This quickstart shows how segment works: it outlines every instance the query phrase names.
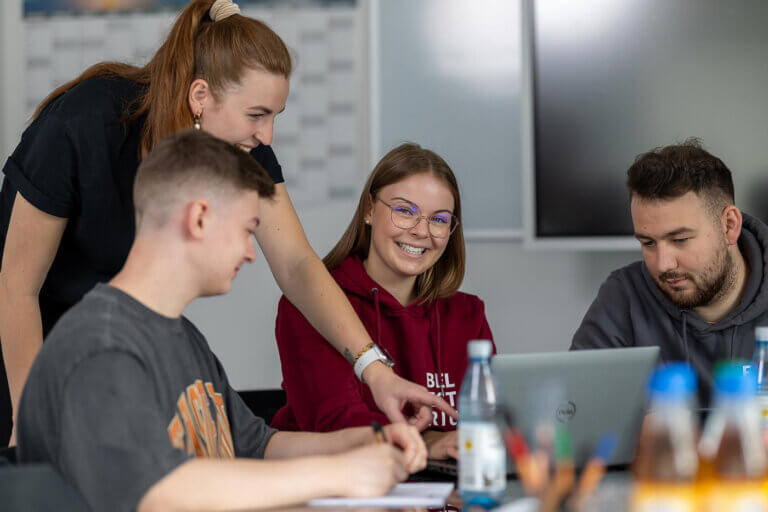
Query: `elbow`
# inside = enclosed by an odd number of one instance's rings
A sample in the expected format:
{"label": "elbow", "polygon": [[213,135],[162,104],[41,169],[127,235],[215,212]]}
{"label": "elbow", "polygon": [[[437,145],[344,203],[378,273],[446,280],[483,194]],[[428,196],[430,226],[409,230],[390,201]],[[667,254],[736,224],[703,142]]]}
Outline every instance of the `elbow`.
{"label": "elbow", "polygon": [[37,300],[42,283],[35,285],[31,283],[21,281],[10,274],[6,271],[0,271],[0,303],[13,304],[18,300]]}
{"label": "elbow", "polygon": [[296,295],[304,292],[308,281],[311,281],[311,276],[316,275],[317,271],[318,265],[325,269],[321,260],[311,247],[307,244],[306,248],[292,254],[289,260],[284,261],[276,266],[270,265],[277,283],[288,300],[295,304]]}

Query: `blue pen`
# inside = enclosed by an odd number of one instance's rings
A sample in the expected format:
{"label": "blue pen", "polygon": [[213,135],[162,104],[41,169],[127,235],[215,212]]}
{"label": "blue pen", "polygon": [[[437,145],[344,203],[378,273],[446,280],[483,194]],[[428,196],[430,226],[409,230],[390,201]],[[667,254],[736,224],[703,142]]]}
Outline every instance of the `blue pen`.
{"label": "blue pen", "polygon": [[575,494],[574,499],[579,502],[583,502],[598,486],[605,472],[606,465],[616,447],[618,439],[617,435],[613,432],[606,432],[600,439],[592,456],[583,471]]}

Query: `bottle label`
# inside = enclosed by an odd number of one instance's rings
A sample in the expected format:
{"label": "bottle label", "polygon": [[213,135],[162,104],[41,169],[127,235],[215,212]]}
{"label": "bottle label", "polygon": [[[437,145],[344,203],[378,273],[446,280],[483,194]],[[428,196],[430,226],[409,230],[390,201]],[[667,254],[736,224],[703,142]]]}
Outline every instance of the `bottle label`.
{"label": "bottle label", "polygon": [[470,422],[460,422],[459,427],[459,460],[458,483],[460,490],[467,491],[496,493],[504,491],[506,483],[506,452],[500,435],[496,426],[492,423]]}
{"label": "bottle label", "polygon": [[756,396],[756,401],[758,409],[760,414],[762,431],[768,430],[768,394],[760,394]]}

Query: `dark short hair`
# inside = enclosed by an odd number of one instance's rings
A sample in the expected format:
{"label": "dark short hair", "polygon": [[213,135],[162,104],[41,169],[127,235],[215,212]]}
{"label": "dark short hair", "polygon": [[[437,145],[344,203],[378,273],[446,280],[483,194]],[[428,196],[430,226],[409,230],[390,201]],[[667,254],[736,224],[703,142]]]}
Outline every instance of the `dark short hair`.
{"label": "dark short hair", "polygon": [[656,148],[646,153],[638,155],[627,173],[627,184],[631,198],[636,196],[642,199],[655,200],[666,200],[680,197],[689,192],[694,192],[706,202],[714,210],[719,211],[723,207],[734,203],[734,188],[731,172],[722,161],[705,150],[698,139],[692,138],[681,144]]}
{"label": "dark short hair", "polygon": [[245,152],[201,130],[186,130],[163,139],[148,153],[139,166],[134,183],[134,203],[138,220],[145,211],[168,201],[171,196],[185,184],[193,182],[202,184],[212,192],[256,191],[262,199],[274,197],[275,189],[273,180],[259,163]]}

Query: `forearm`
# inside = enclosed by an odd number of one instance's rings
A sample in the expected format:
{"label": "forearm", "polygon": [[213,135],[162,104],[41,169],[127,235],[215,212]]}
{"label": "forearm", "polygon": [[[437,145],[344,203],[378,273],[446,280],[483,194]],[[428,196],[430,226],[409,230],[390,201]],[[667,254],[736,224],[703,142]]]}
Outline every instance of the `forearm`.
{"label": "forearm", "polygon": [[288,299],[298,308],[315,329],[349,360],[353,359],[372,340],[347,298],[315,253],[310,253],[299,261],[292,272],[288,272],[285,279],[278,279],[278,283]]}
{"label": "forearm", "polygon": [[0,276],[0,339],[12,405],[15,417],[23,387],[33,361],[42,346],[42,325],[38,297],[34,295],[20,295],[12,294],[4,279]]}
{"label": "forearm", "polygon": [[153,486],[143,497],[137,508],[138,512],[172,511],[255,509],[270,508],[302,503],[319,496],[343,494],[341,474],[335,466],[336,461],[328,458],[307,457],[282,461],[266,461],[242,459],[233,460],[203,459],[194,459],[181,465]]}
{"label": "forearm", "polygon": [[355,427],[328,433],[292,432],[278,432],[272,436],[265,450],[265,459],[278,459],[296,457],[328,455],[337,454],[365,444],[372,443],[374,439],[371,427]]}
{"label": "forearm", "polygon": [[286,296],[301,312],[315,329],[321,333],[345,358],[347,352],[356,356],[371,340],[346,297],[309,244],[284,184],[277,184],[274,200],[262,202],[260,226],[255,233],[260,247],[280,288]]}

